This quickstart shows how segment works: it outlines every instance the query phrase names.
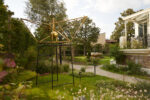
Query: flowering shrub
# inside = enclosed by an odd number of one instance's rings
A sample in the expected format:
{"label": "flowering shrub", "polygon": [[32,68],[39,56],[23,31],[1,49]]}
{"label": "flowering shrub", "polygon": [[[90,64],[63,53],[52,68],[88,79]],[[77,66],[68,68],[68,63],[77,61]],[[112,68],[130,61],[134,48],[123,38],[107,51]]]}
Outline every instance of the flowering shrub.
{"label": "flowering shrub", "polygon": [[16,64],[14,60],[10,58],[7,58],[4,60],[5,66],[12,68],[16,67]]}

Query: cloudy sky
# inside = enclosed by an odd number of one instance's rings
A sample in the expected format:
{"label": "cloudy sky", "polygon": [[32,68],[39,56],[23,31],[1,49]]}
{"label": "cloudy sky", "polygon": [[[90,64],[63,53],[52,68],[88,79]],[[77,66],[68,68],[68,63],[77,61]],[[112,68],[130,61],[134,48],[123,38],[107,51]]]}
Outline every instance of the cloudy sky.
{"label": "cloudy sky", "polygon": [[[107,38],[109,38],[111,34],[114,29],[114,24],[117,20],[117,19],[120,15],[120,13],[128,8],[132,8],[135,10],[143,9],[148,8],[150,8],[150,0],[61,0],[64,1],[67,9],[67,13],[69,18],[74,18],[82,16],[89,16],[95,22],[97,26],[101,28],[101,32],[105,32],[107,36]],[[16,12],[15,13],[14,17],[23,18],[25,18],[26,17],[24,13],[25,7],[25,2],[29,0],[4,0],[6,5],[8,5],[10,10],[14,12]]]}

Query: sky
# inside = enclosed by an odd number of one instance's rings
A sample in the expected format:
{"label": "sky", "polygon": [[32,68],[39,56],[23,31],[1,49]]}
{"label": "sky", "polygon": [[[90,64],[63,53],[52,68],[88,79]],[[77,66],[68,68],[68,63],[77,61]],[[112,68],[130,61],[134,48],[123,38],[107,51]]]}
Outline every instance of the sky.
{"label": "sky", "polygon": [[[94,23],[95,21],[97,28],[98,26],[101,30],[101,33],[105,32],[106,34],[106,38],[109,39],[115,27],[114,23],[117,21],[118,17],[120,17],[120,13],[129,8],[131,8],[135,10],[136,11],[142,9],[150,8],[150,0],[62,0],[60,1],[64,2],[67,9],[67,12],[68,18],[74,18],[83,16],[87,16],[93,20]],[[10,10],[14,12],[16,14],[12,17],[22,18],[26,18],[25,12],[25,8],[26,6],[25,2],[29,0],[4,0],[6,5],[8,5]]]}

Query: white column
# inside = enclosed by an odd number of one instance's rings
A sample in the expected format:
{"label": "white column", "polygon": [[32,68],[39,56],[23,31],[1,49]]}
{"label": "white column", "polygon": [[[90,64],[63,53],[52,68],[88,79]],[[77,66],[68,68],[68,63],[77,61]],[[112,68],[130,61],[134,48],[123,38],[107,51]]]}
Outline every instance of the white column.
{"label": "white column", "polygon": [[148,40],[147,39],[148,44],[148,48],[150,48],[150,11],[149,14],[147,21],[147,38]]}
{"label": "white column", "polygon": [[135,38],[137,38],[139,34],[139,24],[135,22],[134,21],[135,33]]}
{"label": "white column", "polygon": [[129,22],[125,21],[125,47],[127,47],[127,23]]}

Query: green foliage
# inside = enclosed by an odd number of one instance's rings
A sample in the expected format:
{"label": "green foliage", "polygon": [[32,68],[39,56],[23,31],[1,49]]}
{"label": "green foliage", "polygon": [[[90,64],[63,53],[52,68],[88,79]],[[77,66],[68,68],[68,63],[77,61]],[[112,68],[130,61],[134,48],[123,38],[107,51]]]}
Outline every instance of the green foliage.
{"label": "green foliage", "polygon": [[[119,17],[117,22],[115,24],[115,28],[111,37],[113,39],[118,41],[119,42],[120,35],[121,37],[123,35],[125,30],[124,23],[123,19],[120,17]],[[127,29],[128,31],[127,32],[128,36],[127,34],[128,38],[128,41],[132,39],[130,38],[133,37],[135,32],[134,31],[134,24],[132,22],[128,22],[127,25]],[[136,12],[134,10],[129,8],[130,9],[128,9],[121,13],[121,16],[124,17],[132,14]]]}
{"label": "green foliage", "polygon": [[25,94],[25,90],[28,88],[31,88],[32,86],[32,82],[30,81],[25,81],[27,82],[15,83],[9,83],[2,86],[0,86],[0,91],[1,89],[0,94],[0,98],[4,100],[16,100],[25,99],[24,94]]}
{"label": "green foliage", "polygon": [[111,80],[112,81],[109,80],[107,81],[98,81],[94,84],[98,87],[110,88],[108,89],[112,90],[115,90],[116,86],[118,88],[128,88],[127,85],[127,83],[121,81]]}
{"label": "green foliage", "polygon": [[107,64],[103,66],[103,69],[117,73],[131,75],[139,75],[148,76],[147,73],[141,70],[141,65],[137,64],[136,64],[133,62],[128,62],[127,66],[115,65],[113,65]]}
{"label": "green foliage", "polygon": [[25,99],[32,100],[42,99],[45,100],[46,99],[46,95],[45,95],[44,91],[38,88],[34,88],[30,89],[26,89],[25,91],[25,95],[28,97]]}
{"label": "green foliage", "polygon": [[16,58],[17,65],[24,67],[24,69],[35,70],[36,64],[35,65],[37,54],[37,52],[35,46],[31,46],[29,47],[28,47],[24,54],[23,54],[20,56]]}
{"label": "green foliage", "polygon": [[31,71],[24,70],[24,71],[18,73],[17,70],[15,70],[11,73],[10,73],[3,79],[2,84],[13,83],[15,82],[16,83],[22,82],[30,79],[35,77],[36,75],[36,73]]}
{"label": "green foliage", "polygon": [[[53,68],[52,66],[50,63],[46,64],[47,61],[41,61],[39,64],[38,69],[37,67],[37,72],[41,74],[50,73],[52,72],[52,68],[53,69],[53,73],[57,73],[57,65],[53,65]],[[62,66],[58,65],[58,72],[61,73],[65,72],[69,72],[69,65],[67,64],[63,64],[65,65],[60,65]]]}
{"label": "green foliage", "polygon": [[93,65],[96,66],[99,64],[99,59],[98,58],[94,58],[93,60],[92,58]]}
{"label": "green foliage", "polygon": [[4,62],[3,59],[0,58],[0,73],[3,69]]}
{"label": "green foliage", "polygon": [[69,65],[67,64],[63,64],[65,65],[60,66],[63,70],[63,72],[69,72]]}
{"label": "green foliage", "polygon": [[133,62],[128,62],[127,65],[128,70],[127,68],[128,71],[126,72],[131,75],[145,75],[147,73],[143,71],[141,71],[142,66],[140,64],[136,64]]}
{"label": "green foliage", "polygon": [[145,94],[143,95],[148,95],[146,96],[150,97],[150,84],[147,82],[140,82],[135,85],[135,89],[134,90],[141,91]]}
{"label": "green foliage", "polygon": [[83,67],[79,70],[82,72],[85,72],[86,71],[85,67]]}
{"label": "green foliage", "polygon": [[[79,78],[81,77],[84,78],[84,77],[93,77],[94,75],[93,73],[90,72],[82,72],[80,73],[80,71],[75,71],[74,74],[75,77]],[[72,73],[69,74],[72,75]],[[80,74],[79,73],[80,73]]]}
{"label": "green foliage", "polygon": [[87,57],[85,56],[77,56],[75,57],[74,58],[74,62],[80,63],[87,64]]}
{"label": "green foliage", "polygon": [[[45,1],[41,0],[29,0],[26,4],[26,13],[29,19],[34,20],[32,21],[39,22],[39,20],[41,24],[40,25],[36,25],[38,26],[36,32],[34,33],[37,39],[41,39],[44,38],[44,37],[49,35],[49,33],[53,30],[49,30],[49,26],[42,23],[47,23],[51,22],[53,17],[55,17],[55,20],[59,21],[63,20],[67,17],[66,13],[66,9],[63,2],[58,0],[43,0]],[[57,24],[56,27],[58,26]]]}
{"label": "green foliage", "polygon": [[32,47],[29,47],[25,53],[25,58],[27,59],[26,68],[27,69],[34,69],[32,67],[36,66],[35,65],[36,58],[37,56],[37,52],[35,47],[31,46]]}
{"label": "green foliage", "polygon": [[76,40],[77,43],[79,43],[83,44],[84,56],[88,55],[86,54],[88,53],[86,52],[91,53],[92,48],[91,43],[96,42],[97,42],[98,36],[100,32],[100,29],[97,27],[96,26],[94,22],[89,18],[87,18],[85,22],[81,28],[79,33],[78,34],[77,33],[78,37]]}
{"label": "green foliage", "polygon": [[126,62],[125,61],[125,56],[121,50],[120,52],[120,49],[118,45],[116,44],[112,44],[114,45],[110,45],[110,56],[115,58],[115,59],[118,64]]}
{"label": "green foliage", "polygon": [[99,63],[99,64],[103,65],[108,64],[110,64],[110,60],[114,58],[112,58],[107,56],[102,57],[104,58],[100,58]]}
{"label": "green foliage", "polygon": [[103,69],[110,71],[119,73],[123,74],[125,72],[126,74],[127,68],[128,67],[119,66],[112,64],[114,65],[108,64],[107,64],[103,66]]}
{"label": "green foliage", "polygon": [[102,52],[102,45],[101,44],[97,44],[93,46],[92,49],[93,52]]}

